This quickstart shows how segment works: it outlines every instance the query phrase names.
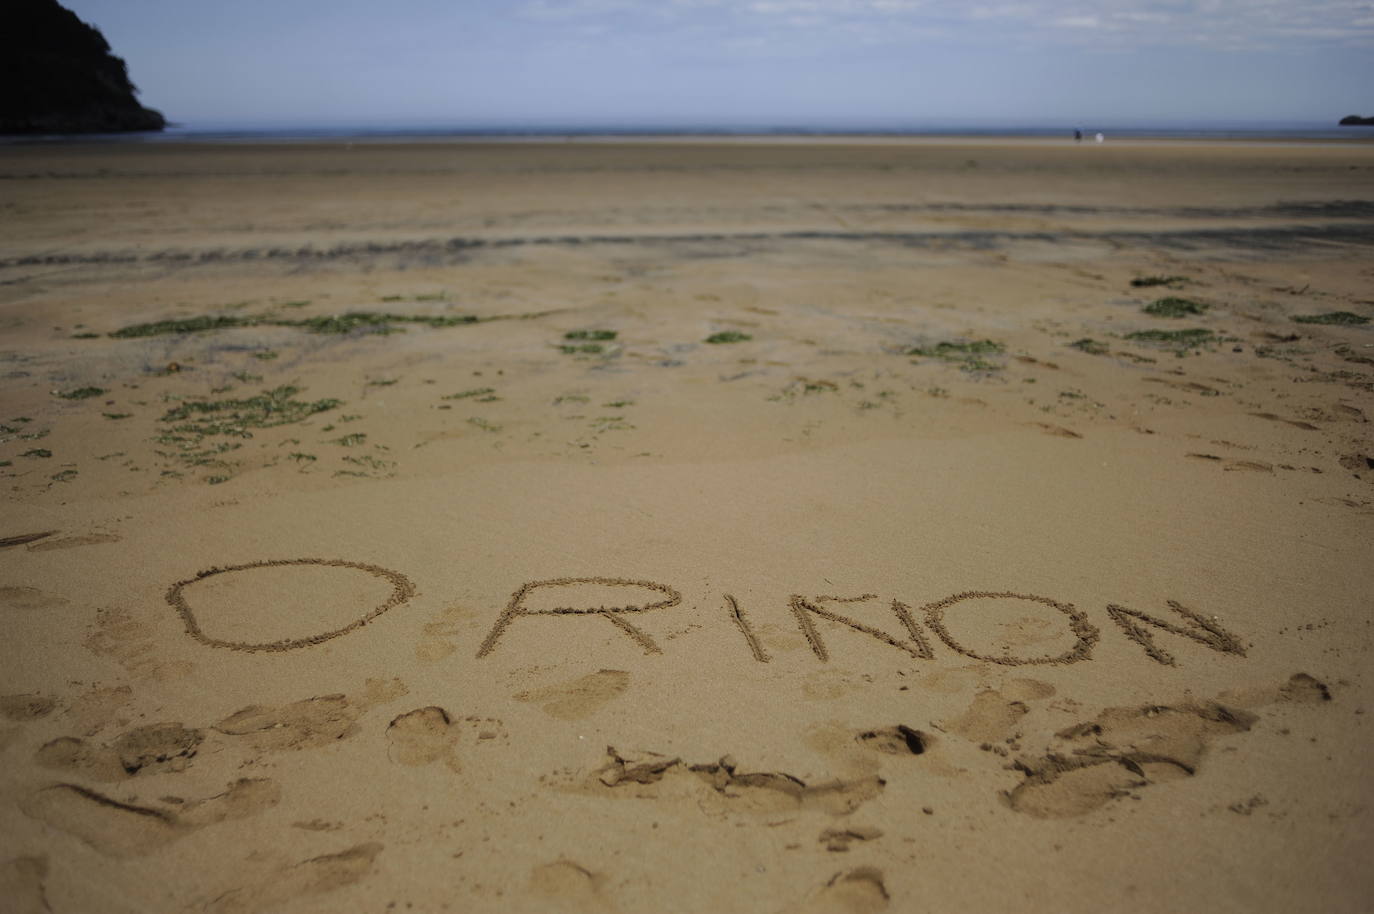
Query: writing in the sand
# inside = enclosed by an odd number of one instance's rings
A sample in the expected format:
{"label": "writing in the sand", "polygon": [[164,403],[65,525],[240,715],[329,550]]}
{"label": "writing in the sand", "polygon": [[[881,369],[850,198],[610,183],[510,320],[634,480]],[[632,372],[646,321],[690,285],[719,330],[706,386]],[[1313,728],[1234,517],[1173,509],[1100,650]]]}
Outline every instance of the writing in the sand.
{"label": "writing in the sand", "polygon": [[[171,586],[166,599],[180,614],[188,634],[205,645],[243,651],[287,651],[316,645],[354,631],[411,598],[416,591],[409,578],[398,572],[364,563],[314,558],[264,561],[209,569]],[[785,610],[819,662],[829,661],[830,648],[818,620],[823,620],[831,636],[846,629],[923,661],[936,658],[932,638],[960,656],[1003,665],[1072,664],[1090,659],[1101,632],[1075,605],[1038,595],[1006,591],[964,591],[914,608],[899,600],[882,601],[871,592],[855,596],[790,596]],[[389,599],[346,626],[309,637],[263,643],[225,641],[206,635],[186,594],[189,586],[210,577],[267,566],[320,565],[350,569],[384,580],[393,588]],[[607,577],[570,577],[528,582],[516,589],[476,652],[479,659],[494,653],[509,630],[524,618],[555,617],[576,625],[586,618],[601,618],[649,654],[663,653],[657,641],[635,622],[646,613],[669,610],[682,603],[682,593],[670,586],[652,581]],[[1002,608],[1039,609],[1040,619],[1060,617],[1073,644],[1059,654],[1029,656],[973,650],[958,639],[949,620],[974,608],[987,612],[990,603],[1003,604]],[[1167,600],[1168,615],[1162,617],[1114,603],[1105,604],[1105,615],[1154,662],[1175,666],[1175,658],[1155,641],[1160,632],[1181,637],[1216,652],[1244,657],[1247,650],[1239,637],[1224,628],[1214,616],[1206,616],[1173,600]],[[720,622],[738,629],[743,647],[755,662],[768,663],[772,659],[739,599],[728,593],[721,596]],[[846,605],[880,606],[894,620],[889,631],[852,617]]]}

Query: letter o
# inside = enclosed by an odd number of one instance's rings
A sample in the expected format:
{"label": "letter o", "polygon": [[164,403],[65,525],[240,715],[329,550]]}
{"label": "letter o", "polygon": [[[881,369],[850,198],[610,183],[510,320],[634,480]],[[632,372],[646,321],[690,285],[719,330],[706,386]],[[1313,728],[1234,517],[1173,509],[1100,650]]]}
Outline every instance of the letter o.
{"label": "letter o", "polygon": [[[286,651],[321,643],[348,633],[366,624],[387,611],[405,602],[417,592],[413,584],[404,574],[371,564],[329,559],[302,558],[279,560],[265,560],[236,565],[210,568],[197,573],[194,577],[177,582],[166,592],[166,599],[182,619],[187,633],[205,646],[250,652],[267,651]],[[393,592],[387,600],[352,622],[338,629],[302,638],[260,643],[227,641],[210,637],[203,632],[193,610],[185,599],[183,591],[188,585],[215,575],[258,568],[288,566],[293,565],[315,565],[356,569],[381,578],[392,584]]]}
{"label": "letter o", "polygon": [[[945,644],[957,652],[971,658],[1011,666],[1049,664],[1067,664],[1089,659],[1093,648],[1101,633],[1071,604],[1063,603],[1039,596],[1007,592],[963,592],[923,606],[926,623]],[[951,606],[962,601],[975,598],[1028,600],[1048,606],[1068,616],[1070,628],[1077,640],[1073,648],[1058,656],[1026,659],[1006,656],[992,656],[982,655],[965,648],[955,640],[944,624],[944,611]]]}

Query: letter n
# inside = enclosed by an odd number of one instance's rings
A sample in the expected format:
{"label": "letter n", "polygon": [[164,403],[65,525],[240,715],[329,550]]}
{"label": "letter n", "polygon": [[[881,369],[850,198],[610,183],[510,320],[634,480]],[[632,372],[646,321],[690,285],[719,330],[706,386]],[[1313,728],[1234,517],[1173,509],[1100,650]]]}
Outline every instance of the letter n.
{"label": "letter n", "polygon": [[[891,604],[891,609],[911,637],[910,642],[904,642],[880,630],[816,605],[822,598],[811,603],[799,595],[793,595],[789,604],[798,624],[818,659],[827,663],[830,653],[811,619],[810,614],[844,625],[904,651],[918,659],[933,659],[933,654],[928,643],[917,627],[907,606],[895,600]],[[873,597],[867,596],[842,602],[860,602]]]}
{"label": "letter n", "polygon": [[1238,637],[1216,623],[1172,600],[1167,600],[1168,606],[1185,620],[1185,624],[1180,626],[1136,610],[1114,604],[1107,605],[1107,613],[1124,631],[1128,637],[1140,644],[1150,658],[1161,664],[1177,666],[1174,657],[1155,643],[1153,634],[1146,626],[1150,626],[1194,641],[1218,652],[1246,656],[1245,648]]}

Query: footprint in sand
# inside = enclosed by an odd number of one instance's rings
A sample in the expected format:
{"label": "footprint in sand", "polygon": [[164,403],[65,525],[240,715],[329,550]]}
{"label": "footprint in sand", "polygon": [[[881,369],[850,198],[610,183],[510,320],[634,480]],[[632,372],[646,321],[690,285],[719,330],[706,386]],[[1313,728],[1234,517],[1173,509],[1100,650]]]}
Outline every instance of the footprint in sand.
{"label": "footprint in sand", "polygon": [[890,900],[881,870],[870,867],[859,867],[854,869],[837,873],[818,891],[800,905],[785,909],[786,914],[875,914],[888,908]]}
{"label": "footprint in sand", "polygon": [[47,716],[58,706],[54,699],[34,693],[19,694],[0,696],[0,717],[17,722],[30,722]]}
{"label": "footprint in sand", "polygon": [[253,748],[259,751],[278,751],[317,748],[355,735],[358,731],[356,724],[364,709],[351,704],[344,694],[313,697],[281,706],[249,706],[238,711],[216,724],[214,729],[226,735],[247,737]]}
{"label": "footprint in sand", "polygon": [[963,694],[975,690],[984,680],[985,669],[980,663],[963,667],[936,671],[922,676],[917,681],[921,690],[934,692],[945,695]]}
{"label": "footprint in sand", "polygon": [[274,781],[242,779],[229,786],[226,792],[206,799],[154,807],[124,803],[96,791],[74,784],[59,784],[39,790],[21,802],[20,808],[28,816],[75,837],[101,853],[114,857],[129,857],[148,853],[198,829],[226,821],[245,818],[277,805],[281,792]]}
{"label": "footprint in sand", "polygon": [[1331,692],[1328,686],[1306,673],[1297,673],[1290,677],[1288,681],[1277,687],[1257,687],[1238,689],[1222,693],[1219,699],[1226,704],[1244,708],[1258,707],[1283,702],[1306,704],[1317,704],[1332,700]]}
{"label": "footprint in sand", "polygon": [[603,669],[595,673],[562,683],[538,689],[518,693],[513,697],[519,701],[537,704],[547,714],[555,718],[565,720],[577,720],[589,717],[609,702],[626,691],[631,675],[625,671]]}
{"label": "footprint in sand", "polygon": [[425,662],[434,662],[452,654],[458,648],[455,640],[462,635],[462,624],[471,614],[465,607],[454,606],[441,611],[434,620],[424,625],[422,629],[424,639],[416,645],[415,651],[416,659]]}
{"label": "footprint in sand", "polygon": [[829,852],[848,852],[853,844],[860,842],[872,841],[882,837],[883,833],[881,829],[871,826],[852,825],[841,828],[826,828],[820,834],[818,840]]}
{"label": "footprint in sand", "polygon": [[802,682],[802,693],[808,699],[815,701],[824,701],[839,698],[856,688],[852,681],[852,675],[846,671],[837,669],[827,669],[807,673]]}
{"label": "footprint in sand", "polygon": [[194,665],[187,661],[169,661],[158,658],[158,643],[149,625],[136,620],[126,609],[98,609],[96,620],[84,641],[86,648],[96,654],[111,657],[135,678],[164,682],[182,678],[190,674]]}
{"label": "footprint in sand", "polygon": [[884,756],[897,756],[908,759],[915,755],[924,755],[933,745],[933,739],[927,734],[901,724],[857,731],[845,722],[833,720],[809,727],[802,737],[809,747],[827,757],[833,770],[843,777],[861,779],[878,775],[884,768]]}
{"label": "footprint in sand", "polygon": [[603,893],[606,877],[569,860],[560,860],[533,868],[530,878],[530,887],[532,891],[546,899],[550,910],[577,912],[612,912],[618,909]]}
{"label": "footprint in sand", "polygon": [[204,909],[212,914],[248,914],[272,909],[296,900],[326,894],[360,882],[372,872],[377,857],[383,849],[383,844],[372,842],[354,846],[337,853],[319,856],[281,867],[249,886],[231,890],[212,900]]}
{"label": "footprint in sand", "polygon": [[368,679],[364,696],[350,698],[342,694],[319,696],[279,706],[250,706],[239,710],[214,726],[215,730],[226,735],[242,737],[257,751],[286,751],[318,748],[355,735],[358,731],[357,720],[372,707],[403,697],[409,691],[399,679],[389,681]]}
{"label": "footprint in sand", "polygon": [[997,690],[984,690],[977,694],[968,708],[963,714],[943,722],[944,729],[975,742],[991,742],[1004,739],[1012,735],[1018,723],[1031,710],[1024,701],[1009,699]]}
{"label": "footprint in sand", "polygon": [[68,601],[61,597],[47,593],[37,588],[24,586],[2,586],[0,590],[0,609],[25,611],[51,609],[66,605]]}
{"label": "footprint in sand", "polygon": [[[808,782],[785,772],[742,772],[732,756],[725,756],[716,762],[687,765],[678,758],[651,752],[620,753],[612,747],[607,747],[608,762],[593,773],[587,785],[594,793],[604,794],[603,787],[618,790],[630,788],[632,796],[654,799],[690,796],[705,812],[718,814],[744,812],[771,814],[780,812],[813,811],[835,816],[846,816],[882,793],[886,782],[876,775]],[[703,794],[700,787],[703,783],[712,789]],[[635,785],[652,787],[647,791],[639,790]]]}
{"label": "footprint in sand", "polygon": [[0,897],[4,903],[4,910],[12,914],[51,914],[52,910],[46,899],[44,882],[48,871],[47,857],[35,857],[29,856],[10,859],[0,863]]}
{"label": "footprint in sand", "polygon": [[34,552],[48,551],[119,542],[122,538],[115,534],[89,534],[52,539],[45,538],[27,547],[27,551]]}
{"label": "footprint in sand", "polygon": [[121,734],[108,746],[93,745],[77,737],[61,737],[44,744],[35,755],[35,762],[45,768],[79,772],[97,780],[112,781],[130,778],[142,773],[169,773],[183,771],[188,767],[204,737],[203,731],[186,728],[179,723],[162,723],[138,727]]}
{"label": "footprint in sand", "polygon": [[462,770],[456,754],[458,729],[444,709],[437,706],[429,706],[404,713],[393,719],[387,729],[389,759],[399,764],[416,767],[441,761],[450,769],[456,772]]}
{"label": "footprint in sand", "polygon": [[1185,704],[1173,707],[1110,708],[1092,720],[1057,732],[1052,748],[1043,757],[1017,760],[1016,767],[1023,772],[1024,781],[1005,796],[1014,810],[1039,818],[1058,818],[1082,815],[1136,789],[1155,783],[1194,775],[1209,743],[1219,736],[1248,731],[1257,718],[1242,711],[1233,711],[1213,702],[1201,705]]}
{"label": "footprint in sand", "polygon": [[116,715],[133,700],[132,688],[126,685],[116,686],[94,686],[70,701],[65,716],[75,729],[87,736],[93,735],[110,724],[126,726],[129,721]]}
{"label": "footprint in sand", "polygon": [[927,752],[933,744],[933,739],[929,734],[901,724],[893,726],[862,731],[855,737],[860,745],[881,753],[904,756],[913,755],[921,755]]}
{"label": "footprint in sand", "polygon": [[1018,723],[1031,710],[1028,702],[1052,697],[1056,690],[1052,685],[1036,680],[1019,678],[1010,680],[998,689],[985,689],[977,693],[969,707],[963,714],[943,722],[944,729],[976,742],[994,742],[1013,736]]}
{"label": "footprint in sand", "polygon": [[1056,694],[1056,689],[1052,684],[1037,680],[1025,678],[1014,678],[1001,685],[998,691],[1003,697],[1014,701],[1029,702],[1052,697]]}
{"label": "footprint in sand", "polygon": [[[1025,780],[1005,796],[1013,810],[1040,818],[1058,818],[1082,815],[1150,784],[1195,775],[1211,742],[1225,735],[1247,732],[1259,719],[1256,715],[1215,702],[1187,703],[1171,706],[1150,705],[1139,708],[1108,708],[1094,719],[1059,731],[1045,756],[1017,760],[1016,765]],[[1330,700],[1330,690],[1323,682],[1300,672],[1278,687],[1253,688],[1224,693],[1222,698],[1239,705],[1255,707],[1281,702],[1317,704]]]}

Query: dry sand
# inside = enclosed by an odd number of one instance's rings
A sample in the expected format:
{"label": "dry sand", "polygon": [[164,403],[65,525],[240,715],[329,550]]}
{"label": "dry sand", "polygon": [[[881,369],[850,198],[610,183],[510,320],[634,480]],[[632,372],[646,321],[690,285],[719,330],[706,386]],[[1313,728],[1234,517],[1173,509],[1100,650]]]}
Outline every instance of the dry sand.
{"label": "dry sand", "polygon": [[[941,144],[98,145],[0,147],[0,483],[0,896],[7,911],[1368,911],[1374,852],[1370,659],[1374,641],[1374,326],[1295,322],[1332,311],[1374,318],[1374,153],[1368,146]],[[355,311],[481,320],[352,329],[297,322]],[[241,327],[123,338],[107,334],[138,323],[204,316],[236,317]],[[1143,312],[1166,295],[1208,306],[1178,319]],[[1132,332],[1205,330],[1188,344],[1131,337]],[[1170,286],[1132,287],[1143,276],[1184,276]]]}

